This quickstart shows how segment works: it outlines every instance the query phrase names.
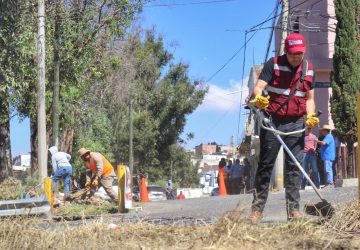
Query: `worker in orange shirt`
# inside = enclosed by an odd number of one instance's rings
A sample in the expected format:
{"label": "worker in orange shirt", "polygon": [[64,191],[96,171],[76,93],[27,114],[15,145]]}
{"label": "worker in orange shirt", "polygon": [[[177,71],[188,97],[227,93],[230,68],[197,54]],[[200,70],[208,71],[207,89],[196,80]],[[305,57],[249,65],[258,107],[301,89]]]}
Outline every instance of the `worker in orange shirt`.
{"label": "worker in orange shirt", "polygon": [[[116,192],[113,190],[112,186],[113,180],[116,175],[115,174],[114,169],[110,162],[101,154],[97,152],[91,152],[89,149],[82,148],[78,151],[80,156],[84,163],[85,168],[87,169],[86,176],[86,185],[85,183],[86,188],[98,188],[100,184],[112,200],[116,202],[118,201]],[[90,194],[93,195],[93,193]]]}

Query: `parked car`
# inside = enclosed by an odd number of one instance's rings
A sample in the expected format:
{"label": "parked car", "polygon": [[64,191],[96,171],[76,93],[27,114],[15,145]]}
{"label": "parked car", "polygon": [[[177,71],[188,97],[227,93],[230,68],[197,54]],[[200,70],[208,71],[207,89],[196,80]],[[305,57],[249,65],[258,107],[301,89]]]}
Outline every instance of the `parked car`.
{"label": "parked car", "polygon": [[218,196],[219,194],[219,187],[214,187],[216,188],[213,188],[211,192],[211,196]]}
{"label": "parked car", "polygon": [[[149,199],[151,201],[158,201],[167,200],[166,193],[165,189],[162,187],[161,186],[149,185],[147,188]],[[136,201],[140,201],[140,194],[139,187],[135,187],[133,190],[133,199]]]}

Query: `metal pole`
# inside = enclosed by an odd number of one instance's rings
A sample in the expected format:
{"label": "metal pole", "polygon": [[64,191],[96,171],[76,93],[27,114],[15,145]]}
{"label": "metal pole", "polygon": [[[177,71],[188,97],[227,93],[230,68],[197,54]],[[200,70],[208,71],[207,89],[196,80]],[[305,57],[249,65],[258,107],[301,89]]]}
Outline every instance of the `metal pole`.
{"label": "metal pole", "polygon": [[129,114],[129,167],[131,176],[132,176],[133,170],[133,164],[134,166],[133,160],[134,162],[133,155],[133,107],[132,100],[130,97]]}
{"label": "metal pole", "polygon": [[357,173],[358,177],[358,198],[360,203],[360,92],[357,92],[357,133],[358,143],[357,147],[358,159],[357,163],[358,167]]}
{"label": "metal pole", "polygon": [[[276,160],[274,170],[275,168],[274,177],[274,186],[279,189],[283,189],[284,175],[284,151],[282,146],[281,146]],[[289,4],[288,0],[282,0],[282,6],[281,25],[282,29],[281,42],[279,52],[278,54],[281,55],[285,53],[285,45],[284,47],[285,40],[288,34],[287,27],[288,29],[288,18]]]}
{"label": "metal pole", "polygon": [[172,186],[173,180],[173,162],[171,158],[170,164],[171,176],[170,175],[171,184]]}
{"label": "metal pole", "polygon": [[37,43],[38,51],[38,86],[37,90],[38,94],[38,111],[37,118],[38,146],[38,160],[41,182],[47,177],[47,160],[46,137],[46,122],[45,99],[45,0],[38,0],[38,45]]}

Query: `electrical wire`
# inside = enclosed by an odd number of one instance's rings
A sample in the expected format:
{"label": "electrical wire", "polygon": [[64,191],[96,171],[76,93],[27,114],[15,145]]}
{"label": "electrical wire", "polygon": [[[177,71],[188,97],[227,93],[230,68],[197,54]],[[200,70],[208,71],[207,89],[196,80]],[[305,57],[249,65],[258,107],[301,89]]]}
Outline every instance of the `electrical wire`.
{"label": "electrical wire", "polygon": [[[272,18],[268,17],[265,20],[258,24],[254,26],[247,30],[253,30],[256,32],[250,38],[248,42],[251,40],[258,30],[256,28],[260,26],[261,29],[261,26],[271,20],[275,19],[280,16],[280,15],[289,11],[305,3],[310,1],[311,0],[306,0],[292,7],[291,9],[283,11],[281,13],[274,16]],[[214,77],[224,69],[237,55],[241,52],[244,47],[244,45],[242,45],[225,63],[208,78],[207,82],[211,81]],[[272,12],[269,16],[270,16],[274,13]],[[323,0],[319,0],[321,1]]]}
{"label": "electrical wire", "polygon": [[[274,18],[272,24],[272,28],[269,36],[268,45],[266,51],[264,62],[265,63],[267,61],[270,50],[271,45],[272,41],[272,39],[275,27],[276,18]],[[275,17],[277,15],[278,9],[280,5],[280,0],[277,0],[274,12]]]}

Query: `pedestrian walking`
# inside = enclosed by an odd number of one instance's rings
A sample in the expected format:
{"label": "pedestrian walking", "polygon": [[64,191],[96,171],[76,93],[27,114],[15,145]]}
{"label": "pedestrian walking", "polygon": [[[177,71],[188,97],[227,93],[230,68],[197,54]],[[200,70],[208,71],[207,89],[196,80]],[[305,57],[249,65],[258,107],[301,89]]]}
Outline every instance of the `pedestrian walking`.
{"label": "pedestrian walking", "polygon": [[249,192],[252,188],[251,183],[252,180],[251,175],[251,166],[249,161],[248,158],[244,158],[243,161],[244,175],[245,189],[245,193]]}
{"label": "pedestrian walking", "polygon": [[[317,139],[316,135],[313,134],[311,128],[307,128],[305,133],[304,146],[304,156],[303,160],[302,165],[304,169],[307,174],[311,169],[311,176],[313,181],[317,188],[321,187],[320,186],[320,178],[318,169],[317,164],[317,157],[316,153]],[[305,187],[307,184],[307,180],[304,175],[302,179],[301,189],[305,189]]]}
{"label": "pedestrian walking", "polygon": [[72,173],[72,167],[69,161],[70,161],[71,157],[70,155],[64,152],[59,152],[57,146],[53,146],[49,148],[49,152],[51,153],[51,160],[54,174],[52,178],[52,186],[53,192],[55,192],[57,187],[57,183],[59,179],[64,179],[64,200],[70,193],[70,181]]}
{"label": "pedestrian walking", "polygon": [[333,162],[335,159],[335,144],[334,139],[330,132],[331,131],[331,127],[330,126],[326,124],[320,129],[320,135],[324,136],[323,140],[318,142],[321,146],[320,150],[321,154],[321,158],[323,162],[326,174],[326,182],[325,187],[331,188],[334,187],[333,183],[334,185],[333,179],[334,181],[333,172]]}
{"label": "pedestrian walking", "polygon": [[[306,48],[306,42],[303,36],[297,33],[294,33],[287,36],[285,40],[285,48],[286,54],[272,58],[265,64],[252,92],[253,99],[249,102],[261,110],[267,109],[267,113],[271,116],[273,128],[285,132],[290,132],[303,129],[305,124],[309,127],[314,127],[320,122],[316,116],[315,111],[313,76],[314,72],[313,66],[308,60],[304,59]],[[254,224],[259,222],[263,216],[263,211],[267,200],[271,176],[275,161],[281,146],[273,133],[261,128],[260,135],[260,157],[255,180],[255,190],[252,206],[252,211],[249,217],[250,222]],[[303,217],[302,213],[299,211],[301,172],[297,167],[288,154],[285,153],[284,181],[287,215],[288,219],[299,219]],[[302,162],[303,158],[304,140],[304,133],[300,133],[289,136],[283,136],[284,141],[298,161]],[[263,96],[263,90],[267,90],[270,96]],[[306,120],[303,118],[306,114]]]}
{"label": "pedestrian walking", "polygon": [[[333,171],[333,181],[335,185],[337,181],[337,179],[341,179],[341,174],[337,172],[338,162],[338,157],[341,144],[340,139],[338,133],[336,129],[333,129],[331,132],[332,136],[333,135],[335,146],[335,160],[333,162],[333,167],[332,165]],[[340,178],[337,178],[338,177]]]}
{"label": "pedestrian walking", "polygon": [[219,186],[219,180],[220,172],[224,177],[225,172],[226,160],[225,158],[221,158],[220,162],[219,160],[218,169],[218,171],[217,182]]}
{"label": "pedestrian walking", "polygon": [[227,192],[227,194],[231,194],[233,193],[232,188],[231,172],[232,166],[233,165],[232,160],[228,160],[228,162],[227,166],[224,167],[224,180]]}
{"label": "pedestrian walking", "polygon": [[243,177],[244,171],[243,166],[240,165],[240,160],[238,159],[236,159],[235,164],[232,165],[231,172],[232,184],[233,194],[240,194],[244,187],[243,184]]}

